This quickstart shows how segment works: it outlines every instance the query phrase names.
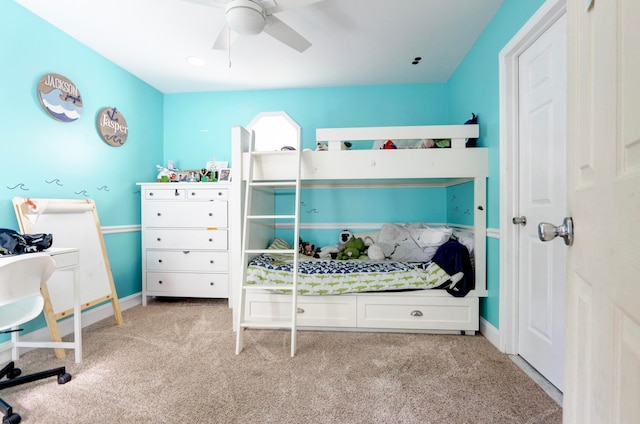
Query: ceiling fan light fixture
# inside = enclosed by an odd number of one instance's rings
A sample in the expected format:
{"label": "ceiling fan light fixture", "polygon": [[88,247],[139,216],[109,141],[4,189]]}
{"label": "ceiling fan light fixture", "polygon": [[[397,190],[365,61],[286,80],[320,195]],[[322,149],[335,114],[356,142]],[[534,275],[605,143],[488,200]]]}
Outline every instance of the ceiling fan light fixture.
{"label": "ceiling fan light fixture", "polygon": [[230,28],[235,32],[241,35],[255,35],[261,33],[266,24],[266,15],[264,7],[258,2],[250,0],[230,0],[226,9],[226,21]]}

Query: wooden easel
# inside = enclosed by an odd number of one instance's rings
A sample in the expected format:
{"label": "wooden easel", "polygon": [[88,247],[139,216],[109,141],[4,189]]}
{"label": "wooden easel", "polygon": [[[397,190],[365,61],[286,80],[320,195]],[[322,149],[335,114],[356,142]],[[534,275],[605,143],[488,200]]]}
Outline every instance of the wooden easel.
{"label": "wooden easel", "polygon": [[[79,249],[80,261],[78,276],[80,280],[82,310],[110,300],[117,325],[123,325],[123,320],[95,204],[93,200],[55,199],[43,199],[14,197],[13,203],[20,230],[23,234],[52,233],[54,247],[73,247]],[[73,298],[67,273],[55,273],[41,289],[45,302],[44,313],[52,341],[61,341],[57,320],[73,315]],[[65,356],[65,349],[55,349],[56,357],[61,358]]]}

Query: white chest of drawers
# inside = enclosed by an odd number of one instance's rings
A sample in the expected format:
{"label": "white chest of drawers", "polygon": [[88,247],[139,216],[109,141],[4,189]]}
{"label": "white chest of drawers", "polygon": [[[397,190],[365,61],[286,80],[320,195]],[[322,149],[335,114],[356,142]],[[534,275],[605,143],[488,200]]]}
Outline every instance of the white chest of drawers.
{"label": "white chest of drawers", "polygon": [[230,272],[228,201],[229,203],[229,183],[138,183],[141,188],[142,278],[142,303],[146,306],[148,297],[182,297],[229,298]]}

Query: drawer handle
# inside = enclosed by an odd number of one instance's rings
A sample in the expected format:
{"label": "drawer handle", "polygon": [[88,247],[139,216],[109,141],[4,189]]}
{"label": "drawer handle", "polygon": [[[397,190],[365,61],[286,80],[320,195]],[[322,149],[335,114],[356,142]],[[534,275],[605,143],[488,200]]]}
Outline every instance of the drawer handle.
{"label": "drawer handle", "polygon": [[183,255],[184,253],[185,255],[190,253],[190,251],[183,251]]}
{"label": "drawer handle", "polygon": [[191,196],[195,196],[195,194],[197,193],[193,192],[192,191]]}
{"label": "drawer handle", "polygon": [[297,307],[296,309],[296,313],[303,314],[301,313],[305,313],[305,310],[303,308]]}
{"label": "drawer handle", "polygon": [[159,238],[158,236],[157,241],[160,242],[161,240],[160,236]]}
{"label": "drawer handle", "polygon": [[175,197],[179,196],[179,192],[178,189],[175,189],[174,196],[177,196]]}
{"label": "drawer handle", "polygon": [[161,213],[159,212],[158,211],[157,216],[161,216]]}
{"label": "drawer handle", "polygon": [[162,259],[159,259],[158,262],[161,263],[163,262]]}
{"label": "drawer handle", "polygon": [[153,196],[155,194],[153,192],[149,192],[149,196]]}
{"label": "drawer handle", "polygon": [[210,286],[214,286],[216,284],[214,282],[210,282]]}
{"label": "drawer handle", "polygon": [[419,317],[423,316],[423,313],[419,310],[415,310],[411,311],[410,315],[415,317]]}
{"label": "drawer handle", "polygon": [[161,284],[164,282],[161,280],[159,280],[158,283]]}
{"label": "drawer handle", "polygon": [[210,217],[213,216],[213,213],[210,212],[209,215]]}
{"label": "drawer handle", "polygon": [[215,261],[214,260],[210,260],[210,264],[214,264]]}
{"label": "drawer handle", "polygon": [[211,242],[214,240],[211,238],[209,238],[208,241]]}

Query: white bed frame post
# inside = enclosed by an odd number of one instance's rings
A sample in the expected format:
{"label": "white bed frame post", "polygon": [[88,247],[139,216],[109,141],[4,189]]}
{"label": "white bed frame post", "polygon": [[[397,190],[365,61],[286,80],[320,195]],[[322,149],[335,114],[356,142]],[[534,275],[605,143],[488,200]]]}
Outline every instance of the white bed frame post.
{"label": "white bed frame post", "polygon": [[487,280],[486,257],[486,206],[487,198],[486,194],[487,188],[487,184],[486,177],[476,177],[474,180],[474,241],[475,279],[475,289],[479,297],[487,297]]}

